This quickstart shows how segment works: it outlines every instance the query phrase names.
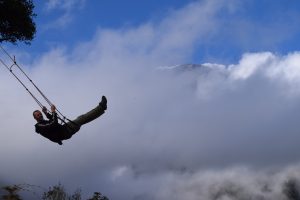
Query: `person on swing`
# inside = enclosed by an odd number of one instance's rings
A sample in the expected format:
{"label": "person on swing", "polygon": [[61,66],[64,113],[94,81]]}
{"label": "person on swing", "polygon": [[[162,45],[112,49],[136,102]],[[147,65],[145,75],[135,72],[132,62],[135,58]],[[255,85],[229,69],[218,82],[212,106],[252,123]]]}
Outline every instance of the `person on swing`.
{"label": "person on swing", "polygon": [[41,135],[47,138],[53,142],[57,143],[62,146],[62,140],[66,140],[71,138],[74,134],[78,132],[81,126],[97,118],[103,114],[107,108],[107,100],[105,96],[102,96],[102,100],[95,108],[71,121],[64,124],[63,125],[58,123],[58,119],[55,105],[51,105],[51,112],[50,114],[44,106],[42,110],[48,119],[46,121],[43,117],[43,113],[36,109],[33,113],[33,117],[37,122],[35,125],[35,131]]}

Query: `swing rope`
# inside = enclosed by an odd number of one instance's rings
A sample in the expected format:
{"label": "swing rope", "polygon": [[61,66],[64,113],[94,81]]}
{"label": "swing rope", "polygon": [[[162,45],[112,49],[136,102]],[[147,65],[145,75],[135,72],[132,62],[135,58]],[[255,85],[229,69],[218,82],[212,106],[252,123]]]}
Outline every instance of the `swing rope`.
{"label": "swing rope", "polygon": [[0,61],[11,73],[18,81],[25,89],[32,97],[41,108],[43,108],[43,105],[42,104],[33,94],[26,86],[18,77],[11,69],[11,68],[6,65],[2,59],[0,59]]}
{"label": "swing rope", "polygon": [[[36,102],[42,109],[44,107],[42,103],[38,100],[28,88],[21,80],[13,71],[12,69],[15,65],[30,82],[34,87],[40,94],[49,105],[50,106],[52,106],[53,105],[49,99],[46,96],[37,86],[30,78],[25,72],[17,63],[15,57],[12,57],[0,44],[0,48],[4,53],[13,63],[10,67],[0,58],[0,63],[1,61],[2,65],[6,67],[9,71],[18,81],[25,89]],[[73,122],[64,115],[57,109],[56,110],[60,116],[58,116],[58,119],[60,119],[62,123],[66,123],[65,120],[67,120],[71,122]],[[48,108],[47,111],[49,112]]]}

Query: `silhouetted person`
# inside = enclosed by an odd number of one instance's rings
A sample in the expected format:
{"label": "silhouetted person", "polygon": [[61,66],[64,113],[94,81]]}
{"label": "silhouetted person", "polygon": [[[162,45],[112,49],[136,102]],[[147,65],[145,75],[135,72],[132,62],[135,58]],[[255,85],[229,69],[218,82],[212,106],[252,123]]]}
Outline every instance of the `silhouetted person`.
{"label": "silhouetted person", "polygon": [[33,113],[34,120],[35,118],[37,122],[35,125],[35,131],[41,135],[58,144],[62,145],[62,140],[66,140],[71,138],[76,132],[78,132],[81,126],[97,118],[103,114],[107,108],[107,100],[105,96],[102,96],[102,101],[93,109],[85,114],[81,115],[74,120],[71,121],[62,125],[58,123],[58,120],[56,110],[56,108],[53,104],[51,107],[51,111],[52,113],[47,112],[46,106],[45,108],[44,106],[42,110],[46,116],[49,120],[45,120],[43,117],[43,113],[36,109]]}

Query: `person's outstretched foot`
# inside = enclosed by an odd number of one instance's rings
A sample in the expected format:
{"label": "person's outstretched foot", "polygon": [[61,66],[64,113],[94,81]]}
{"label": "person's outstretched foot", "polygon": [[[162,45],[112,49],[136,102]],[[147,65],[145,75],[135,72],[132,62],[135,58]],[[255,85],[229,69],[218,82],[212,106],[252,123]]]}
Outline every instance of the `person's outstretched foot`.
{"label": "person's outstretched foot", "polygon": [[105,111],[107,108],[107,100],[105,96],[102,96],[102,99],[100,103],[99,104]]}

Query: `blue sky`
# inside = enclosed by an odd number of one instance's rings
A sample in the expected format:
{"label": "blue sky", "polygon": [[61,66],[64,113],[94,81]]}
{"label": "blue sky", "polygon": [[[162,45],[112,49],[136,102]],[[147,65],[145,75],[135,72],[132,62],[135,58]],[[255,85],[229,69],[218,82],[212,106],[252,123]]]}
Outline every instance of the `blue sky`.
{"label": "blue sky", "polygon": [[[214,62],[222,62],[229,63],[238,61],[244,52],[271,51],[281,54],[297,50],[297,43],[300,31],[298,19],[299,15],[300,3],[295,0],[288,1],[280,0],[271,1],[265,0],[261,1],[251,0],[241,2],[229,0],[228,3],[236,4],[231,8],[221,9],[215,17],[220,23],[215,32],[209,37],[199,43],[194,45],[195,50],[192,57],[185,61],[191,63]],[[158,2],[156,1],[121,1],[73,0],[75,1],[35,1],[37,16],[35,20],[37,24],[37,34],[31,46],[26,46],[25,49],[37,55],[50,49],[58,45],[62,45],[71,49],[77,44],[90,40],[95,34],[98,29],[123,29],[137,27],[149,22],[158,23],[171,12],[184,6],[193,1],[162,0]],[[50,8],[51,2],[53,6]],[[20,45],[22,49],[24,45]]]}
{"label": "blue sky", "polygon": [[[29,51],[32,50],[38,54],[39,51],[46,51],[54,45],[64,45],[71,48],[77,44],[91,39],[98,28],[118,29],[124,27],[137,26],[151,20],[158,20],[166,15],[171,10],[176,9],[191,1],[178,1],[162,0],[158,2],[154,1],[139,1],[135,0],[129,1],[114,1],[103,0],[105,1],[91,0],[86,1],[74,0],[75,4],[70,6],[69,8],[64,8],[64,4],[69,1],[62,1],[54,9],[47,9],[49,1],[35,1],[35,11],[38,15],[35,20],[37,24],[37,33],[36,38],[32,41],[32,46],[26,47]],[[67,22],[59,25],[55,25],[56,21],[60,18],[66,15],[71,19]],[[48,28],[49,24],[52,28]]]}
{"label": "blue sky", "polygon": [[[1,127],[0,153],[1,161],[0,182],[7,184],[28,183],[46,188],[60,182],[71,192],[81,187],[85,197],[95,191],[100,191],[111,199],[174,200],[180,199],[193,200],[202,199],[213,200],[216,195],[225,194],[219,199],[257,199],[276,200],[284,199],[284,185],[291,177],[299,181],[300,111],[300,53],[298,48],[300,29],[300,4],[298,0],[253,1],[249,0],[149,1],[52,0],[48,1],[36,1],[37,25],[37,34],[31,46],[22,45],[6,45],[7,49],[17,57],[17,61],[50,99],[70,120],[96,106],[104,94],[108,99],[108,111],[98,119],[83,126],[79,132],[61,146],[51,142],[34,132],[35,121],[32,117],[32,111],[38,108],[35,102],[5,70],[0,71],[0,95],[1,111],[0,115]],[[185,63],[199,63],[197,67],[181,66]],[[223,193],[228,190],[230,194]]]}

